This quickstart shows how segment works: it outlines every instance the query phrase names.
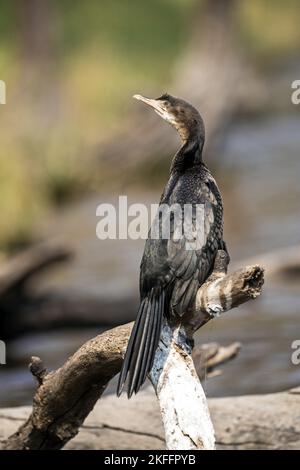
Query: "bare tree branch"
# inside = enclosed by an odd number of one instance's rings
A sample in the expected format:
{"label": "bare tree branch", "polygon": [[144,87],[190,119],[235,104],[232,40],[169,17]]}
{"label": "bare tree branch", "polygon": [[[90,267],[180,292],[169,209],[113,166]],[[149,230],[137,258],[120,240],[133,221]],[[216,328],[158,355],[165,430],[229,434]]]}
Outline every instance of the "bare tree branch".
{"label": "bare tree branch", "polygon": [[[26,422],[3,444],[2,448],[9,449],[60,449],[77,434],[79,428],[102,394],[108,383],[120,370],[132,325],[130,323],[109,330],[85,343],[61,368],[47,374],[39,359],[34,358],[31,363],[31,370],[38,379],[39,385],[34,397],[32,413]],[[240,304],[259,294],[262,286],[263,273],[257,266],[243,269],[228,275],[220,272],[216,262],[218,283],[214,277],[199,289],[192,328],[186,328],[184,324],[175,326],[169,336],[171,340],[171,348],[176,350],[176,354],[186,354],[189,366],[189,372],[197,379],[189,353],[191,349],[191,338],[194,331],[213,317],[211,309],[208,311],[202,310],[216,301],[216,291],[226,292],[226,298],[232,300],[230,305],[228,299],[227,308],[231,308]],[[167,339],[162,334],[162,340],[158,351],[153,370],[159,365],[160,361],[162,342]],[[159,373],[154,380],[152,373],[151,378],[156,388],[158,397],[161,389]],[[180,331],[183,335],[180,341],[174,339],[174,331]],[[188,325],[192,319],[192,312],[185,318]],[[207,303],[199,302],[204,295]],[[219,252],[218,259],[223,256],[223,252]],[[212,289],[208,288],[211,281]],[[189,352],[184,351],[188,346]],[[240,289],[239,295],[236,289]]]}

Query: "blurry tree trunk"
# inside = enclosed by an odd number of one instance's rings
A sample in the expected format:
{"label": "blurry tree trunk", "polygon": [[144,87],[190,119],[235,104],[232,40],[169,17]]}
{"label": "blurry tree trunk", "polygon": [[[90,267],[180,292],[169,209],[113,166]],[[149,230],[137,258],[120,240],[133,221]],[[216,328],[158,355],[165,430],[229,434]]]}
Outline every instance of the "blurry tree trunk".
{"label": "blurry tree trunk", "polygon": [[236,0],[206,0],[204,4],[200,2],[196,14],[191,36],[186,52],[178,66],[174,86],[178,93],[194,104],[203,116],[206,127],[206,153],[212,151],[218,134],[224,130],[235,114],[241,108],[252,108],[258,104],[262,98],[262,90],[260,81],[256,75],[252,64],[245,60],[241,53],[235,27],[237,4]]}
{"label": "blurry tree trunk", "polygon": [[21,67],[20,74],[21,79],[19,92],[21,100],[28,100],[27,112],[30,111],[31,117],[27,123],[42,131],[48,131],[50,126],[57,123],[57,119],[61,112],[61,100],[59,82],[58,63],[59,57],[58,50],[58,29],[59,27],[56,14],[55,3],[50,0],[13,0],[15,3],[15,8],[16,22],[18,26],[20,63]]}
{"label": "blurry tree trunk", "polygon": [[17,0],[17,13],[20,25],[21,43],[22,52],[25,60],[37,63],[38,62],[48,63],[54,60],[56,53],[55,49],[56,35],[55,27],[56,25],[54,11],[54,4],[49,0],[21,0]]}
{"label": "blurry tree trunk", "polygon": [[[185,53],[178,62],[174,72],[174,80],[169,89],[170,94],[184,98],[198,108],[204,119],[206,130],[206,137],[205,154],[211,156],[218,137],[224,130],[238,110],[261,108],[265,93],[265,88],[255,72],[252,65],[241,56],[235,31],[236,0],[207,0],[198,4],[195,12],[190,36]],[[136,120],[116,138],[105,143],[98,151],[98,156],[103,163],[107,162],[107,166],[110,171],[115,171],[119,174],[124,171],[124,166],[128,170],[143,166],[147,162],[156,162],[164,156],[168,156],[176,151],[179,145],[178,138],[175,132],[167,127],[155,114],[141,108]],[[145,90],[137,90],[137,92],[145,93]],[[117,166],[113,165],[113,161],[118,162]]]}

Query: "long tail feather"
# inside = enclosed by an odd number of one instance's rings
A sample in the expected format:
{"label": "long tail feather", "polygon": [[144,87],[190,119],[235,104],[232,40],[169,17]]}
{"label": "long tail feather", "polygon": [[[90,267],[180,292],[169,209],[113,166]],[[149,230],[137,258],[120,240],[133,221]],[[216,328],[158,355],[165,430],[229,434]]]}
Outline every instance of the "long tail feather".
{"label": "long tail feather", "polygon": [[117,391],[117,395],[120,396],[124,387],[124,386],[129,369],[134,346],[137,334],[145,308],[148,302],[148,299],[144,299],[144,300],[140,305],[137,317],[132,330],[127,347],[127,348],[119,378]]}
{"label": "long tail feather", "polygon": [[129,378],[128,383],[128,397],[130,398],[135,391],[136,394],[146,379],[147,374],[150,372],[159,340],[161,331],[164,309],[164,292],[156,292],[152,289],[148,296],[141,301],[136,321],[133,328],[128,344],[121,372],[119,378],[117,393],[118,397],[122,393],[127,377]]}

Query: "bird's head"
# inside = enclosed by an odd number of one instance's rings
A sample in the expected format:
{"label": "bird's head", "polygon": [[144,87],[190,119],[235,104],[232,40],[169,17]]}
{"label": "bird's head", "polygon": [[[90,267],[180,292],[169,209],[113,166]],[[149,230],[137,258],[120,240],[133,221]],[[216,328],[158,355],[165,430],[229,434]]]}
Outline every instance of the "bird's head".
{"label": "bird's head", "polygon": [[203,144],[205,136],[204,123],[199,113],[192,105],[181,99],[177,98],[165,93],[158,98],[154,99],[147,98],[141,95],[133,95],[134,98],[143,102],[153,108],[157,114],[172,125],[178,132],[183,143],[186,143],[187,141],[196,139]]}

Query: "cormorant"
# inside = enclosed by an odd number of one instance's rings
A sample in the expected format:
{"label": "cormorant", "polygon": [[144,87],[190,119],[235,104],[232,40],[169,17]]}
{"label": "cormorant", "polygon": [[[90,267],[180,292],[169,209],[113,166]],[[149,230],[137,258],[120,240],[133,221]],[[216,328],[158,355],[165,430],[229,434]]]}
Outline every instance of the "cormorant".
{"label": "cormorant", "polygon": [[[183,212],[184,205],[189,204],[193,207],[200,205],[204,208],[201,220],[204,232],[202,245],[188,248],[185,232],[179,240],[174,235],[177,228],[174,222],[175,218],[171,219],[171,235],[170,239],[148,237],[145,246],[140,268],[140,304],[136,320],[131,333],[119,379],[117,392],[120,396],[128,375],[128,389],[127,393],[129,398],[140,389],[152,367],[159,340],[164,317],[171,321],[178,319],[192,306],[198,289],[205,281],[212,271],[218,249],[226,249],[223,239],[223,209],[221,196],[217,185],[202,158],[205,135],[204,123],[198,111],[184,100],[165,94],[156,99],[149,99],[137,94],[133,97],[142,101],[154,109],[158,115],[173,126],[179,134],[182,144],[172,160],[169,177],[159,204],[179,205]],[[194,212],[191,223],[192,231],[196,229],[196,218]],[[160,224],[165,224],[163,219]]]}

